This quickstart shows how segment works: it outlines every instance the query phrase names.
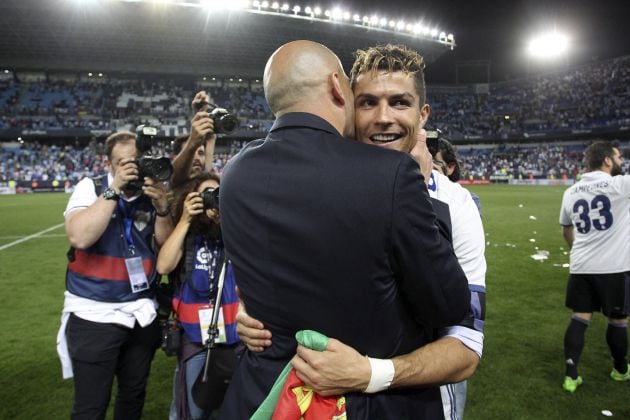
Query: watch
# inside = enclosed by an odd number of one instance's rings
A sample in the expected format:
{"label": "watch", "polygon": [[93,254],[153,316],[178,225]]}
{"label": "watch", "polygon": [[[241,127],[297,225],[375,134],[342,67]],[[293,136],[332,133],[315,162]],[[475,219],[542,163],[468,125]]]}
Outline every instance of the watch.
{"label": "watch", "polygon": [[107,188],[103,193],[103,196],[105,200],[117,200],[119,197],[119,195],[115,190],[111,188]]}

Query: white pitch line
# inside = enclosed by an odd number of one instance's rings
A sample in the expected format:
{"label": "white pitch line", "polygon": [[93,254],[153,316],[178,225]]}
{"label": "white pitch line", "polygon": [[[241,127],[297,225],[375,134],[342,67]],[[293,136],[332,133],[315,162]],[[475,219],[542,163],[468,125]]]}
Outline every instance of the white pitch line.
{"label": "white pitch line", "polygon": [[57,225],[56,225],[41,231],[12,242],[5,245],[0,246],[0,251],[29,240],[40,236],[50,231],[57,229],[65,224],[62,223]]}

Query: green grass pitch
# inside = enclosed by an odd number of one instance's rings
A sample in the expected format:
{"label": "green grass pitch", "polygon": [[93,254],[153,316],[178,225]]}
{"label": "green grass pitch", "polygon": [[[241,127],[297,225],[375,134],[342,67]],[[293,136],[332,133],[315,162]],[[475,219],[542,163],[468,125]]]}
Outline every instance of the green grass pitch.
{"label": "green grass pitch", "polygon": [[[595,317],[587,333],[580,369],[585,384],[573,395],[564,393],[560,387],[563,377],[562,336],[570,314],[564,306],[564,293],[567,276],[568,250],[562,239],[557,219],[563,187],[499,186],[479,186],[472,188],[481,197],[486,235],[487,281],[487,307],[485,351],[481,365],[469,383],[465,419],[602,419],[601,410],[610,410],[616,418],[630,418],[629,383],[616,383],[609,379],[611,364],[605,337],[606,322],[601,315]],[[0,342],[0,419],[61,419],[69,417],[72,398],[72,380],[63,381],[55,347],[63,298],[67,243],[62,224],[62,214],[69,196],[64,194],[0,196],[0,281],[4,303]],[[171,396],[171,383],[175,360],[158,351],[153,365],[143,418],[152,419],[167,419]],[[4,246],[58,225],[42,235],[10,246]],[[531,256],[542,251],[549,251],[547,260],[536,261]]]}

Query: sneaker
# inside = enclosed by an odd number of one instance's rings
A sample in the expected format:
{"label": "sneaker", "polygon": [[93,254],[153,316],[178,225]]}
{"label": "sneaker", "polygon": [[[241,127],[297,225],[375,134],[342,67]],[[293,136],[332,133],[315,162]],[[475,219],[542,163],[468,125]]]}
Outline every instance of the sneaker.
{"label": "sneaker", "polygon": [[581,385],[582,385],[583,380],[582,380],[581,376],[579,376],[575,379],[570,378],[572,377],[566,376],[563,384],[562,387],[565,391],[573,393]]}
{"label": "sneaker", "polygon": [[618,381],[626,381],[630,380],[630,363],[625,373],[619,373],[614,367],[612,370],[610,374],[610,376],[613,380]]}

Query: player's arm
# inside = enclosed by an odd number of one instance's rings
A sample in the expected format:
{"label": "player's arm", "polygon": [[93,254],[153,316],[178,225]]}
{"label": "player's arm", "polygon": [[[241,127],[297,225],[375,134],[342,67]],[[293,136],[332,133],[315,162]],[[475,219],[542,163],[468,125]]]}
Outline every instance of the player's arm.
{"label": "player's arm", "polygon": [[574,229],[573,225],[563,225],[562,228],[562,233],[563,237],[570,248],[572,247],[574,240]]}

